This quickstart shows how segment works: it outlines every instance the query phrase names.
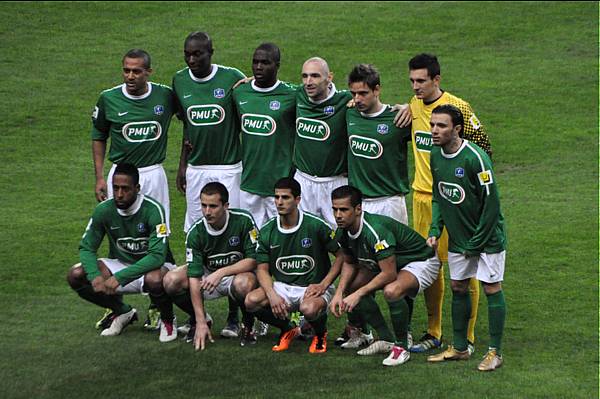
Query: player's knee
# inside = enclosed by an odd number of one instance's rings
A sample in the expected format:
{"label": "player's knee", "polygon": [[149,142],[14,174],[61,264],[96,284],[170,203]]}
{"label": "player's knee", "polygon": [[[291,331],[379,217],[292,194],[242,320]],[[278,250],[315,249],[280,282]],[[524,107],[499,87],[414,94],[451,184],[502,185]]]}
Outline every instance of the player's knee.
{"label": "player's knee", "polygon": [[259,309],[260,297],[259,293],[255,290],[247,294],[244,300],[244,303],[247,311],[253,312]]}
{"label": "player's knee", "polygon": [[308,303],[304,302],[300,305],[299,309],[302,314],[304,315],[307,320],[313,320],[317,319],[320,315],[323,308],[313,301],[312,301]]}
{"label": "player's knee", "polygon": [[464,295],[468,292],[469,282],[469,280],[451,280],[451,288],[453,293]]}
{"label": "player's knee", "polygon": [[394,282],[385,286],[383,290],[383,293],[385,300],[389,302],[397,300],[404,296],[404,293],[400,284]]}
{"label": "player's knee", "polygon": [[67,281],[71,288],[75,289],[79,288],[84,285],[87,281],[87,276],[81,264],[82,263],[77,263],[70,268],[67,274]]}
{"label": "player's knee", "polygon": [[241,273],[243,274],[236,275],[233,281],[233,290],[236,297],[240,299],[244,299],[248,293],[250,293],[256,286],[256,277],[251,273]]}
{"label": "player's knee", "polygon": [[153,295],[160,295],[165,292],[163,287],[162,278],[159,270],[158,270],[147,273],[144,277],[144,290]]}
{"label": "player's knee", "polygon": [[164,290],[167,294],[172,295],[176,294],[183,290],[183,286],[182,282],[180,278],[178,278],[177,273],[169,272],[162,277],[162,282]]}
{"label": "player's knee", "polygon": [[483,288],[486,296],[492,295],[502,290],[501,282],[496,282],[498,283],[483,283]]}

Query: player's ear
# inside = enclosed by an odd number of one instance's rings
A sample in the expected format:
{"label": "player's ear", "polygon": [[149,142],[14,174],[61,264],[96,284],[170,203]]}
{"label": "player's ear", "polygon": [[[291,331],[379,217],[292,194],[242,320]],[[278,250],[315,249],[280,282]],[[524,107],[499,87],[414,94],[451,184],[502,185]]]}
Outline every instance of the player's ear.
{"label": "player's ear", "polygon": [[226,202],[223,206],[225,210],[228,210],[229,208],[229,202]]}
{"label": "player's ear", "polygon": [[153,69],[151,68],[147,68],[146,71],[148,75],[151,75],[153,73]]}
{"label": "player's ear", "polygon": [[328,81],[331,82],[333,81],[334,76],[333,72],[330,71],[328,74]]}
{"label": "player's ear", "polygon": [[441,80],[441,75],[437,75],[432,79],[434,83],[435,84],[439,87]]}

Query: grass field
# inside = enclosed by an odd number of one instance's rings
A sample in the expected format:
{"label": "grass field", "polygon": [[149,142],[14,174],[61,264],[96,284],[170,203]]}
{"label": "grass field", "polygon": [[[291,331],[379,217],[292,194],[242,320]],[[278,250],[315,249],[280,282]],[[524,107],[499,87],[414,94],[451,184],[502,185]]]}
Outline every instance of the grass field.
{"label": "grass field", "polygon": [[[0,398],[171,398],[196,397],[455,398],[589,398],[598,396],[598,2],[461,3],[326,2],[310,3],[203,3],[36,3],[1,3],[0,8],[0,111],[0,243]],[[298,82],[302,61],[317,54],[328,60],[340,88],[353,64],[369,61],[381,70],[384,102],[406,102],[411,95],[407,72],[408,59],[421,51],[436,52],[442,64],[442,87],[470,102],[490,134],[509,241],[505,287],[508,309],[504,343],[505,367],[488,375],[474,370],[488,343],[486,302],[482,294],[475,359],[458,364],[427,365],[424,355],[415,355],[407,365],[384,370],[380,357],[361,358],[333,347],[325,356],[309,356],[307,343],[295,342],[289,353],[273,354],[269,349],[275,333],[252,348],[239,348],[236,342],[219,339],[203,354],[182,343],[162,344],[138,323],[114,339],[101,338],[92,326],[102,311],[80,300],[64,282],[68,267],[78,261],[78,242],[95,205],[89,117],[100,91],[120,83],[120,58],[130,47],[144,47],[153,57],[154,81],[170,84],[173,74],[184,66],[182,50],[184,36],[197,29],[209,31],[215,43],[214,62],[238,67],[249,75],[252,50],[263,41],[275,41],[282,49],[281,79]],[[176,257],[183,261],[183,216],[186,204],[174,187],[182,124],[172,122],[166,168],[171,186],[173,242]],[[418,298],[412,327],[418,336],[427,325],[422,298]],[[219,331],[226,315],[223,301],[208,304]],[[451,337],[449,293],[447,289],[444,329],[447,338]],[[337,336],[344,322],[330,318],[330,335]],[[133,296],[130,303],[144,310],[147,300]]]}

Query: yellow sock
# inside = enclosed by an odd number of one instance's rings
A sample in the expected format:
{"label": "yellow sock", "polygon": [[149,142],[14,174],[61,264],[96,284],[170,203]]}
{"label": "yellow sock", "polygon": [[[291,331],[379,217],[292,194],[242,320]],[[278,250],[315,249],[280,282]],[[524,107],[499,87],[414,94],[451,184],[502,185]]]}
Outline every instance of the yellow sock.
{"label": "yellow sock", "polygon": [[444,296],[444,286],[445,282],[443,265],[439,272],[438,277],[434,283],[424,291],[425,300],[428,316],[428,327],[427,332],[435,338],[440,339],[442,335],[442,308]]}
{"label": "yellow sock", "polygon": [[479,299],[480,290],[480,286],[479,281],[475,278],[471,278],[469,284],[469,289],[471,301],[471,314],[468,325],[467,336],[468,341],[474,344],[475,342],[475,336],[474,334],[475,330],[475,326],[477,318]]}

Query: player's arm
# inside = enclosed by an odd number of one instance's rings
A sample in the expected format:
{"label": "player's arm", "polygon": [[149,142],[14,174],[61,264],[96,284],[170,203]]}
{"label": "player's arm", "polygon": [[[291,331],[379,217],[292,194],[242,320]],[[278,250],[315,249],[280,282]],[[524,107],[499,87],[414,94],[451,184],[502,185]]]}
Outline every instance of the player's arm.
{"label": "player's arm", "polygon": [[305,292],[305,297],[319,297],[323,295],[331,284],[332,284],[340,273],[343,262],[343,251],[341,250],[341,246],[336,238],[336,233],[327,225],[324,223],[320,225],[318,232],[318,238],[320,242],[322,242],[329,253],[335,254],[336,257],[328,272],[322,280],[317,284],[310,284]]}
{"label": "player's arm", "polygon": [[273,287],[273,281],[269,272],[269,263],[260,263],[257,267],[256,275],[260,286],[265,292],[274,315],[279,318],[284,319],[288,317],[289,307],[286,301],[276,293]]}
{"label": "player's arm", "polygon": [[191,143],[185,134],[185,126],[184,128],[184,132],[182,136],[182,140],[180,157],[178,170],[176,178],[176,184],[178,191],[185,195],[186,191],[187,184],[186,179],[186,173],[189,156],[190,152],[191,154],[192,147]]}
{"label": "player's arm", "polygon": [[211,333],[206,321],[203,299],[202,288],[202,279],[197,277],[188,277],[191,301],[193,306],[196,322],[196,331],[194,337],[194,346],[196,350],[204,350],[207,338],[211,343],[214,342]]}
{"label": "player's arm", "polygon": [[396,104],[390,108],[392,112],[397,112],[394,118],[394,122],[395,126],[401,128],[409,126],[412,124],[412,115],[411,110],[409,104]]}
{"label": "player's arm", "polygon": [[342,259],[342,264],[340,276],[335,294],[334,295],[330,304],[330,310],[336,317],[340,317],[343,312],[343,306],[342,306],[344,294],[355,277],[357,272],[357,267],[355,263],[356,260],[348,254],[344,253]]}
{"label": "player's arm", "polygon": [[395,280],[397,276],[395,255],[391,255],[383,259],[378,260],[378,265],[381,270],[370,282],[356,290],[356,291],[343,299],[342,307],[344,311],[351,312],[360,301],[362,297],[382,288]]}
{"label": "player's arm", "polygon": [[96,182],[95,187],[95,194],[96,198],[99,202],[107,199],[107,185],[103,175],[104,163],[106,151],[106,141],[108,140],[110,128],[110,122],[106,117],[104,107],[103,95],[101,95],[96,105],[92,114],[92,154],[94,165],[95,178]]}
{"label": "player's arm", "polygon": [[81,240],[79,247],[79,251],[80,261],[88,279],[92,285],[95,292],[104,292],[104,277],[102,276],[97,264],[97,250],[100,246],[105,234],[104,228],[101,222],[99,222],[99,213],[97,209],[90,219]]}
{"label": "player's arm", "polygon": [[484,150],[491,159],[492,153],[491,143],[483,125],[476,116],[470,105],[465,102],[464,107],[464,119],[463,138],[464,138],[476,144]]}

